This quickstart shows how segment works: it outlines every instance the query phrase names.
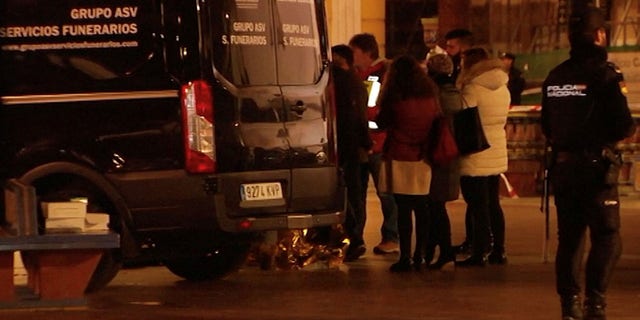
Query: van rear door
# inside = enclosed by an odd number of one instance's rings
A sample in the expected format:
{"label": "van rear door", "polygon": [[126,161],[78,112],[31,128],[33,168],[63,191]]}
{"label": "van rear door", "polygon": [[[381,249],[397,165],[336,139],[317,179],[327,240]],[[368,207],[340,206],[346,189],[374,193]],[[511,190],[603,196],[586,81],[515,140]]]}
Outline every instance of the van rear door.
{"label": "van rear door", "polygon": [[[209,14],[213,47],[213,74],[220,87],[214,89],[214,94],[218,172],[222,174],[228,173],[225,184],[227,199],[238,198],[227,191],[255,183],[270,188],[279,183],[283,191],[284,203],[273,200],[251,202],[241,191],[238,204],[229,214],[239,216],[274,213],[321,213],[342,211],[344,207],[343,190],[339,182],[333,130],[333,113],[327,93],[329,82],[326,30],[323,1],[303,0],[225,0],[211,3]],[[270,198],[269,189],[259,191]]]}

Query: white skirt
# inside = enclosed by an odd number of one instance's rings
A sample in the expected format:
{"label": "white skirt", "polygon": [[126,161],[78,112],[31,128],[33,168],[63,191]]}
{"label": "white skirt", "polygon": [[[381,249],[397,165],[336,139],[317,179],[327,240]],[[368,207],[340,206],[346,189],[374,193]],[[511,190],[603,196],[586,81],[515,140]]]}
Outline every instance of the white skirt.
{"label": "white skirt", "polygon": [[382,160],[379,179],[377,188],[378,192],[411,195],[425,195],[429,194],[431,179],[431,167],[423,161],[409,161],[387,160]]}

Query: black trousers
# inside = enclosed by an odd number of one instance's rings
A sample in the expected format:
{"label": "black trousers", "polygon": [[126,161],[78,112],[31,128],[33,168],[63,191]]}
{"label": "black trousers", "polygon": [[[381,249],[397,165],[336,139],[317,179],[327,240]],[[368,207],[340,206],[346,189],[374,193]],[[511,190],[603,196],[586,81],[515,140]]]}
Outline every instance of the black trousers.
{"label": "black trousers", "polygon": [[562,296],[578,295],[581,291],[579,280],[582,260],[584,252],[586,230],[589,229],[590,240],[591,244],[585,270],[586,276],[585,293],[587,297],[604,295],[608,286],[614,267],[620,256],[621,252],[619,197],[616,185],[607,185],[604,180],[606,165],[602,160],[590,159],[573,159],[557,163],[551,171],[551,179],[557,211],[558,229],[558,247],[556,257],[556,282],[558,294]]}
{"label": "black trousers", "polygon": [[467,205],[467,211],[471,217],[472,233],[472,255],[476,256],[480,256],[485,254],[492,250],[502,253],[504,252],[505,236],[505,227],[504,214],[500,204],[499,195],[499,191],[500,175],[493,175],[491,176],[462,176],[460,181],[461,192]]}
{"label": "black trousers", "polygon": [[411,257],[411,245],[413,226],[412,211],[415,215],[416,225],[416,245],[415,252],[418,258],[422,258],[422,254],[425,250],[424,246],[426,245],[428,226],[428,216],[429,212],[428,205],[428,195],[414,195],[394,194],[394,198],[396,202],[398,210],[398,227],[400,251],[400,259],[407,259]]}
{"label": "black trousers", "polygon": [[349,237],[352,245],[354,246],[364,245],[363,233],[366,220],[365,201],[362,196],[361,173],[362,168],[360,163],[357,159],[353,161],[345,161],[342,165],[343,172],[346,186],[347,186],[347,209],[345,223],[345,231]]}
{"label": "black trousers", "polygon": [[429,201],[429,216],[427,236],[427,240],[425,258],[430,260],[426,263],[430,262],[434,255],[436,246],[440,246],[440,254],[441,258],[445,258],[448,255],[452,255],[451,225],[447,210],[445,201],[436,201],[430,198]]}

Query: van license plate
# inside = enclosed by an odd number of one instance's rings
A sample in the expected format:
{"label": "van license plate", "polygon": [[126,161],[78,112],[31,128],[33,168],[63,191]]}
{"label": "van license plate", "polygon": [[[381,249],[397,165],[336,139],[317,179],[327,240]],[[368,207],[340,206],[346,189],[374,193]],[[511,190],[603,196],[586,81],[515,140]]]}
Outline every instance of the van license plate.
{"label": "van license plate", "polygon": [[240,189],[241,197],[242,201],[268,200],[277,199],[282,199],[283,197],[281,185],[279,182],[274,182],[272,183],[264,183],[246,184],[242,184]]}

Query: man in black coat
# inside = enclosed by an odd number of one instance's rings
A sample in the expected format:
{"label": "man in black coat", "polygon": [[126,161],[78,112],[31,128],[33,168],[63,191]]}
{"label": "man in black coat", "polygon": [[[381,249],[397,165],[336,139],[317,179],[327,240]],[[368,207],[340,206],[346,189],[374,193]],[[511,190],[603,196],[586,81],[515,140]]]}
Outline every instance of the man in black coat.
{"label": "man in black coat", "polygon": [[505,67],[505,71],[508,72],[509,80],[507,85],[511,96],[511,100],[510,105],[520,105],[522,93],[525,88],[525,80],[522,71],[518,69],[515,65],[515,60],[516,58],[514,54],[507,52],[500,54],[500,57],[503,62]]}
{"label": "man in black coat", "polygon": [[365,113],[367,104],[368,95],[365,85],[357,76],[353,67],[353,55],[350,47],[343,45],[337,45],[332,48],[332,71],[337,118],[337,139],[339,163],[342,169],[347,187],[348,204],[345,230],[350,239],[350,245],[345,256],[345,261],[352,261],[364,254],[364,245],[363,232],[365,220],[365,200],[362,195],[360,154],[359,150],[370,150],[373,144],[369,136],[367,122]]}
{"label": "man in black coat", "polygon": [[[556,287],[561,299],[562,320],[589,319],[605,319],[605,294],[615,265],[621,253],[619,198],[617,190],[617,179],[621,162],[620,153],[615,149],[616,143],[633,133],[634,123],[627,104],[622,73],[612,64],[607,62],[605,18],[599,8],[587,7],[572,14],[569,27],[570,58],[552,70],[544,82],[541,120],[543,131],[553,150],[554,162],[550,169],[551,184],[555,197],[558,226],[558,247],[556,257]],[[584,237],[588,227],[591,244],[586,267],[585,299],[582,307],[580,298],[581,292],[579,271],[584,249]]]}

